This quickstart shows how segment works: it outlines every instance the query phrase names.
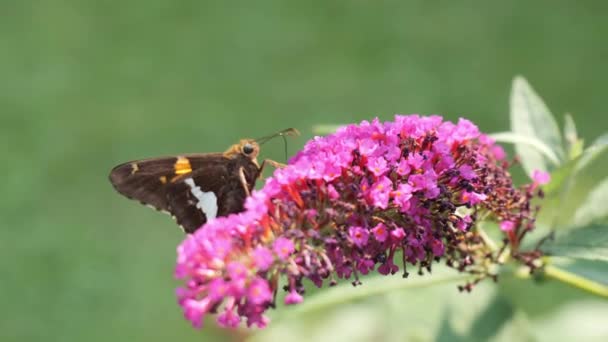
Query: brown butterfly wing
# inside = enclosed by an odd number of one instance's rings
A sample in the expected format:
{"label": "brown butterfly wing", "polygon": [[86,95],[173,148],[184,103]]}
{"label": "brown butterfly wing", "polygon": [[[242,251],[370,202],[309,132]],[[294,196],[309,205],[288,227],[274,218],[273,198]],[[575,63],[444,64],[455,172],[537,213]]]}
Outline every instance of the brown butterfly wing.
{"label": "brown butterfly wing", "polygon": [[166,192],[167,184],[176,172],[174,166],[178,158],[176,157],[167,157],[165,158],[158,158],[128,162],[117,166],[112,169],[109,177],[110,181],[116,190],[121,194],[130,199],[137,200],[143,204],[151,206],[160,211],[168,211]]}
{"label": "brown butterfly wing", "polygon": [[[227,158],[220,154],[203,154],[161,158],[156,158],[125,163],[114,168],[110,174],[110,180],[118,192],[131,199],[137,200],[144,204],[172,215],[180,226],[188,233],[194,232],[208,220],[208,215],[215,216],[223,216],[243,210],[243,204],[247,195],[247,191],[244,187],[239,174],[239,169],[243,169],[248,189],[252,190],[259,173],[257,165],[247,158]],[[203,196],[205,204],[200,201]]]}

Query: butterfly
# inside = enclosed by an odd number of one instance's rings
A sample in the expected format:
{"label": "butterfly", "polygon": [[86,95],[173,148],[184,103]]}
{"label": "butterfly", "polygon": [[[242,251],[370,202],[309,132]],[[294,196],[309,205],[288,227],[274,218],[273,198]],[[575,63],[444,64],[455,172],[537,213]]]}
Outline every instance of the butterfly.
{"label": "butterfly", "polygon": [[257,161],[261,144],[277,136],[293,136],[299,134],[297,130],[290,128],[260,139],[242,139],[222,153],[210,153],[188,154],[131,161],[118,165],[111,170],[109,179],[115,189],[124,196],[172,216],[186,233],[193,233],[208,221],[217,217],[244,211],[244,202],[254,188],[257,179],[261,177],[265,165],[269,164],[275,167],[282,167],[280,163],[267,159],[263,160],[261,164]]}

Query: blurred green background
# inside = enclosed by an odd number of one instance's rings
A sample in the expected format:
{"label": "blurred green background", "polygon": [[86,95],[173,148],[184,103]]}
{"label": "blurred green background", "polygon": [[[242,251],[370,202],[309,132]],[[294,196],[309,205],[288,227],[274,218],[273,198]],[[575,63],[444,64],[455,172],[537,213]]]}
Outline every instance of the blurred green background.
{"label": "blurred green background", "polygon": [[[603,1],[384,1],[378,0],[240,1],[67,1],[5,1],[0,2],[0,149],[4,167],[0,195],[0,341],[183,341],[240,340],[239,334],[215,331],[211,320],[203,332],[191,329],[175,302],[173,272],[175,248],[183,236],[170,219],[116,195],[106,178],[114,164],[137,158],[188,152],[221,151],[240,138],[261,136],[288,127],[299,128],[303,136],[290,142],[291,153],[311,137],[312,125],[355,122],[377,116],[387,120],[395,113],[439,113],[452,120],[464,115],[488,132],[508,130],[508,93],[513,75],[524,74],[557,115],[572,112],[582,136],[589,141],[608,127],[605,98],[608,75],[608,3]],[[449,337],[437,335],[444,313],[426,313],[436,300],[474,301],[493,291],[486,285],[477,293],[456,298],[455,284],[412,293],[401,302],[380,297],[373,303],[384,303],[380,312],[354,307],[339,315],[360,328],[368,324],[389,329],[383,315],[404,308],[409,312],[399,324],[389,326],[405,335],[356,335],[351,341],[373,338],[424,340]],[[515,287],[511,288],[531,309],[515,316],[514,323],[550,330],[561,325],[561,308],[570,305],[596,305],[606,314],[606,303],[558,284],[544,288],[552,297],[551,310],[537,310],[535,295],[526,297]],[[262,156],[284,161],[282,141],[265,144]],[[605,167],[596,167],[589,176],[605,175]],[[423,330],[416,319],[438,329]],[[303,332],[316,331],[313,324]]]}

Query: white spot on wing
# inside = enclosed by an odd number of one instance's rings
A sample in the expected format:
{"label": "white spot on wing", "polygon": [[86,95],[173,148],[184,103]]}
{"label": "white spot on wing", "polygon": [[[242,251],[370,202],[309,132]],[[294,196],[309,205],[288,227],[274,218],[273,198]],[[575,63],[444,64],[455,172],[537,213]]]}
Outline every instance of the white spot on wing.
{"label": "white spot on wing", "polygon": [[212,192],[206,192],[202,191],[200,187],[195,184],[192,178],[185,179],[185,183],[189,186],[194,197],[198,198],[198,202],[196,205],[206,216],[207,220],[210,220],[216,218],[218,209],[217,203],[217,199],[216,195]]}

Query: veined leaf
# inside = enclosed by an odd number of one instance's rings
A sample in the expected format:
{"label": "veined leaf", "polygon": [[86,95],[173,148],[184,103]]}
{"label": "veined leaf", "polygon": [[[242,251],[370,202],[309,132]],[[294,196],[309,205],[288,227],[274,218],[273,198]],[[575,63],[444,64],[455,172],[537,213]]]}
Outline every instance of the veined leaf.
{"label": "veined leaf", "polygon": [[571,144],[578,140],[578,136],[577,131],[574,120],[573,120],[572,116],[568,113],[566,113],[564,119],[564,137],[567,143]]}
{"label": "veined leaf", "polygon": [[577,130],[575,124],[574,120],[570,114],[565,114],[564,121],[564,138],[566,142],[566,151],[568,154],[568,159],[571,160],[576,159],[583,151],[584,144],[583,140],[578,138]]}
{"label": "veined leaf", "polygon": [[588,148],[584,150],[580,158],[580,161],[577,163],[576,172],[580,171],[588,165],[596,158],[608,148],[608,133],[604,133],[595,140]]}
{"label": "veined leaf", "polygon": [[[558,168],[551,175],[551,182],[543,187],[544,190],[547,195],[551,195],[561,190],[561,201],[564,202],[567,198],[570,191],[576,182],[576,178],[579,172],[586,167],[603,152],[608,149],[608,133],[596,139],[593,144],[583,151],[582,153]],[[582,221],[579,225],[585,224],[585,213],[582,211],[579,217]],[[591,206],[599,204],[596,204],[591,203]],[[600,190],[598,190],[598,197]]]}
{"label": "veined leaf", "polygon": [[515,313],[515,309],[512,303],[506,298],[497,292],[491,302],[488,303],[484,310],[480,312],[470,329],[466,341],[488,341],[494,336],[506,325],[512,320]]}
{"label": "veined leaf", "polygon": [[[563,148],[560,131],[556,122],[553,116],[543,101],[522,76],[516,76],[513,83],[510,100],[510,108],[511,130],[520,135],[537,139],[541,141],[551,149],[554,155],[558,157],[559,161],[564,160],[565,154]],[[549,167],[545,158],[546,155],[535,149],[530,149],[529,144],[519,142],[515,144],[516,152],[521,159],[522,165],[527,173],[531,175],[534,170],[548,171]]]}
{"label": "veined leaf", "polygon": [[[512,143],[519,147],[525,146],[528,152],[534,150],[540,154],[555,166],[557,166],[561,164],[560,158],[551,147],[536,137],[532,136],[524,135],[514,132],[501,132],[490,134],[489,136],[499,142]],[[534,168],[539,170],[539,168]]]}
{"label": "veined leaf", "polygon": [[571,184],[576,172],[575,170],[580,158],[569,161],[565,163],[558,168],[551,172],[551,178],[549,183],[543,186],[543,190],[547,196],[551,196],[555,194],[559,191],[563,189],[567,191],[564,187],[571,187]]}
{"label": "veined leaf", "polygon": [[[589,193],[587,197],[577,209],[574,217],[573,224],[576,226],[582,226],[608,217],[608,178],[606,178],[591,191]],[[605,233],[608,239],[608,227]]]}
{"label": "veined leaf", "polygon": [[404,279],[399,276],[379,276],[369,277],[365,279],[365,286],[354,287],[346,282],[319,293],[300,304],[292,310],[290,314],[298,315],[313,312],[328,307],[388,293],[413,288],[422,288],[452,282],[464,281],[470,277],[470,275],[464,274],[460,274],[451,269],[439,270],[434,269],[432,275],[421,277],[411,277],[411,279]]}
{"label": "veined leaf", "polygon": [[438,333],[435,339],[436,342],[462,342],[466,341],[465,337],[458,334],[454,329],[450,323],[450,307],[447,307],[443,313],[441,320],[441,323],[438,329]]}
{"label": "veined leaf", "polygon": [[[303,303],[293,306],[281,306],[277,315],[271,315],[273,322],[268,328],[253,336],[249,341],[292,341],[331,340],[350,341],[354,339],[371,340],[375,337],[381,340],[411,340],[416,338],[426,340],[433,337],[436,325],[445,307],[451,303],[463,304],[466,312],[470,314],[472,301],[481,306],[494,290],[491,284],[480,286],[474,298],[466,295],[458,296],[457,283],[464,283],[471,276],[437,264],[433,269],[433,273],[420,277],[413,274],[406,280],[399,275],[390,276],[372,275],[362,278],[363,285],[354,287],[347,281],[341,282],[336,286],[324,289],[305,299]],[[388,327],[403,328],[404,324],[408,329],[397,331]]]}
{"label": "veined leaf", "polygon": [[584,146],[584,140],[582,139],[577,139],[573,144],[569,146],[568,151],[568,158],[571,160],[578,158],[583,152]]}
{"label": "veined leaf", "polygon": [[553,241],[548,241],[544,244],[542,249],[551,256],[566,257],[578,259],[595,260],[599,260],[608,262],[608,225],[593,225],[591,226],[570,230],[559,235]]}
{"label": "veined leaf", "polygon": [[588,300],[570,303],[558,308],[542,319],[535,322],[534,327],[534,338],[530,341],[574,341],[597,342],[604,342],[608,334],[608,327],[605,323],[608,316],[608,304],[604,301],[598,301]]}

